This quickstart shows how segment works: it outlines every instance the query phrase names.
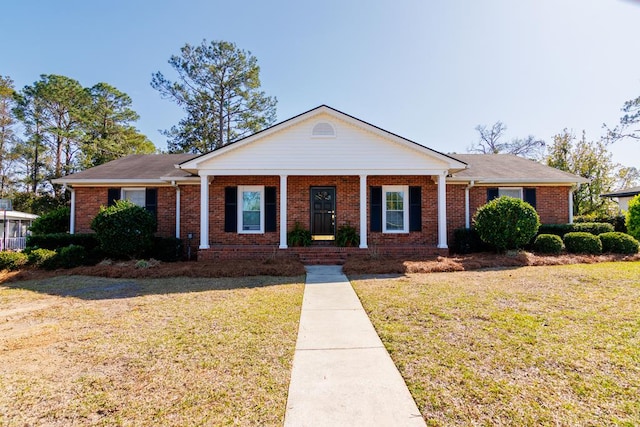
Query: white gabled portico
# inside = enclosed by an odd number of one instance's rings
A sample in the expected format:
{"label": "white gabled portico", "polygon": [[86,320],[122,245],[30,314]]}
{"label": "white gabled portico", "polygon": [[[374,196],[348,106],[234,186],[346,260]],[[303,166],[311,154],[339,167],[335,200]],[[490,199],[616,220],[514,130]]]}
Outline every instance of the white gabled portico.
{"label": "white gabled portico", "polygon": [[[447,249],[446,204],[446,176],[452,172],[465,169],[465,163],[410,141],[326,106],[321,106],[246,138],[180,164],[179,168],[198,175],[201,181],[200,196],[200,249],[210,249],[210,224],[209,185],[216,177],[249,176],[265,176],[278,177],[279,189],[279,249],[286,249],[290,214],[288,201],[293,197],[308,198],[306,194],[289,194],[290,180],[294,177],[356,177],[359,187],[355,195],[359,199],[357,220],[360,237],[360,248],[368,248],[368,215],[370,179],[376,177],[429,176],[437,185],[437,248]],[[402,213],[408,216],[408,194],[400,193],[404,195],[399,205],[401,211],[385,210],[388,223],[392,218],[401,218]]]}

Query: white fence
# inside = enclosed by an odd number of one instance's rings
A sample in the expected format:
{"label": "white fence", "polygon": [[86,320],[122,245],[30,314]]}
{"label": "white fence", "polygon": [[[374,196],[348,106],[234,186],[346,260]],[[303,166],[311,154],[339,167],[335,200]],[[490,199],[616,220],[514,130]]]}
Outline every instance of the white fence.
{"label": "white fence", "polygon": [[0,251],[9,250],[23,250],[26,246],[26,237],[10,237],[2,238],[0,235]]}

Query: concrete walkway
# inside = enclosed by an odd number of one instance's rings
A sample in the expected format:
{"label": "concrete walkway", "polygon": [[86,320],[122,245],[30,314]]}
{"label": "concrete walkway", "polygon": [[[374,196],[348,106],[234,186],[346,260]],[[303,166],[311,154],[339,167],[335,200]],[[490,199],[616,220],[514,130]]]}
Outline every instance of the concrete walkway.
{"label": "concrete walkway", "polygon": [[426,426],[402,378],[380,340],[353,289],[339,266],[308,266],[299,330],[294,358],[284,426]]}

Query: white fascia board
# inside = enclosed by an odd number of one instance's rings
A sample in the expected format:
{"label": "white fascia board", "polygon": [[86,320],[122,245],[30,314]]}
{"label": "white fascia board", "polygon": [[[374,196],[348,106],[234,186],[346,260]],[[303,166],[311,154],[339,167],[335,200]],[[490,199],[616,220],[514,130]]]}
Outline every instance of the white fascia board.
{"label": "white fascia board", "polygon": [[526,185],[537,186],[535,185],[544,186],[569,186],[587,182],[589,181],[583,178],[579,180],[570,180],[562,181],[555,179],[538,179],[534,180],[530,179],[485,179],[476,177],[466,178],[457,178],[448,178],[446,182],[453,184],[459,183],[460,184],[467,184],[474,180],[475,186],[502,185]]}
{"label": "white fascia board", "polygon": [[155,186],[170,185],[166,180],[158,179],[122,179],[118,180],[114,179],[69,179],[59,178],[51,181],[56,184],[60,184],[72,186],[105,186],[109,185],[126,186],[135,186],[150,185]]}
{"label": "white fascia board", "polygon": [[250,169],[245,170],[237,169],[222,170],[224,169],[207,170],[203,169],[199,171],[199,176],[277,176],[281,175],[294,176],[352,176],[367,175],[371,176],[390,175],[411,175],[425,176],[439,175],[448,171],[445,169],[371,169],[355,169],[351,170],[337,169]]}

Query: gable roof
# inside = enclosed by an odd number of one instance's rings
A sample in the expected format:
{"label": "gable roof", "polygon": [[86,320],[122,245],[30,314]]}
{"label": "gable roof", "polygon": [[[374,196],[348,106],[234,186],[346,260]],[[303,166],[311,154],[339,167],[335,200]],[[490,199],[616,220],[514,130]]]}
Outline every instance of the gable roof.
{"label": "gable roof", "polygon": [[624,189],[622,189],[617,191],[604,194],[600,195],[603,197],[631,197],[640,194],[640,185],[639,187],[635,187]]}
{"label": "gable roof", "polygon": [[183,180],[192,177],[191,173],[176,168],[176,164],[197,157],[193,154],[152,154],[146,155],[140,154],[138,155],[130,155],[86,170],[53,180],[57,184],[95,184],[120,182],[125,183],[165,183],[171,180]]}
{"label": "gable roof", "polygon": [[[421,170],[425,172],[460,170],[466,167],[465,163],[455,158],[424,146],[325,105],[317,107],[254,134],[182,163],[178,166],[193,173],[207,169],[213,174],[234,174],[238,169],[257,174],[285,173],[306,175],[322,172],[326,174],[366,173],[381,170],[394,170],[400,174],[416,173]],[[313,126],[327,122],[329,127],[336,127],[334,135],[324,138],[312,134]]]}
{"label": "gable roof", "polygon": [[585,183],[589,181],[585,178],[527,159],[510,154],[453,154],[454,157],[468,164],[468,169],[454,173],[449,181],[474,181],[479,184],[564,184],[562,185]]}

